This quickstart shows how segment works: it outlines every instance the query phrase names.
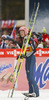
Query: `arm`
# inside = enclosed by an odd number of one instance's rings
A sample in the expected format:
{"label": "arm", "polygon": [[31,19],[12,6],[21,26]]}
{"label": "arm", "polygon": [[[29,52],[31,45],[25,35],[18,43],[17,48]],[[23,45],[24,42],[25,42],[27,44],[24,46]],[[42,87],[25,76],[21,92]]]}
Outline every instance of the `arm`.
{"label": "arm", "polygon": [[[29,57],[32,55],[36,52],[35,44],[34,44],[34,40],[32,38],[30,39],[29,43],[32,48],[32,52],[28,53],[26,51],[25,55],[23,54],[20,56],[20,58],[26,58]],[[19,57],[19,56],[18,57]]]}

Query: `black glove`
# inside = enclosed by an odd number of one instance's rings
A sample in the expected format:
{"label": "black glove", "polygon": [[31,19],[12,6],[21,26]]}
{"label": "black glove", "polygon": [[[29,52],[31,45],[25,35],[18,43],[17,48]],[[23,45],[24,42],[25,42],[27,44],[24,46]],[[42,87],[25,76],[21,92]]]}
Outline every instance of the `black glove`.
{"label": "black glove", "polygon": [[20,58],[26,58],[26,55],[22,54]]}
{"label": "black glove", "polygon": [[19,56],[21,57],[20,58],[26,58],[26,55],[22,54],[21,56],[19,54],[17,57],[18,60]]}

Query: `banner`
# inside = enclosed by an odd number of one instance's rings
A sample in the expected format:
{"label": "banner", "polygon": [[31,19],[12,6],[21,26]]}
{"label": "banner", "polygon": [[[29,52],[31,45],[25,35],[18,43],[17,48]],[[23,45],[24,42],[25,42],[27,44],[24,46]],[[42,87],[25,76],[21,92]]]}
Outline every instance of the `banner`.
{"label": "banner", "polygon": [[[17,57],[20,53],[21,49],[0,49],[0,57]],[[38,57],[49,57],[49,48],[44,48],[46,49],[36,49],[36,51],[35,56]],[[30,51],[30,48],[28,46],[27,51]],[[23,54],[23,49],[22,52]]]}
{"label": "banner", "polygon": [[49,84],[48,86],[49,82],[49,57],[43,57],[39,58],[41,57],[36,57],[36,63],[34,69],[34,74],[36,82],[39,86],[39,88],[48,89],[49,89]]}
{"label": "banner", "polygon": [[14,60],[16,59],[12,58],[0,58],[0,90],[6,90],[10,88],[11,83],[9,79],[12,74],[13,74],[14,68]]}
{"label": "banner", "polygon": [[[16,58],[18,55],[19,54],[20,54],[21,49],[0,49],[0,90],[6,90],[10,88],[11,84],[10,79],[9,79],[12,74],[13,74],[15,66],[16,66]],[[49,49],[37,49],[35,54],[36,58],[36,63],[34,69],[34,75],[36,82],[38,85],[40,89],[49,89]],[[24,58],[22,65],[20,73],[18,79],[16,86],[16,90],[28,90],[28,82],[26,77],[25,66],[25,60]],[[29,48],[26,49],[29,51]],[[23,51],[22,52],[23,54]],[[14,85],[14,82],[13,83]]]}

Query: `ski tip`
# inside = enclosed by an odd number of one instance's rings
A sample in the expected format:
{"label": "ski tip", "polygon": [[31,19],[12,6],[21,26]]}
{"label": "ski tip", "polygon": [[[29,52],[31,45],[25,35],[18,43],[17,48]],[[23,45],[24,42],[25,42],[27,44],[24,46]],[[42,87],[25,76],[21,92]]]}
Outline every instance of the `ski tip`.
{"label": "ski tip", "polygon": [[39,5],[40,5],[39,1],[38,4]]}

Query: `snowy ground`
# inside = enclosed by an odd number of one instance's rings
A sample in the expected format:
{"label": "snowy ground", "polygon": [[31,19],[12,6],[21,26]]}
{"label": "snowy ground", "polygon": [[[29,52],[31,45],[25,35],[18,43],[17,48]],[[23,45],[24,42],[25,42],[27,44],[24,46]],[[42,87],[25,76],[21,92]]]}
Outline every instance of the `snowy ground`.
{"label": "snowy ground", "polygon": [[[28,92],[26,91],[14,91],[14,94],[12,98],[8,98],[9,89],[8,91],[1,91],[0,89],[0,100],[24,100],[25,96],[21,93]],[[49,100],[49,90],[40,90],[40,96],[36,98],[32,97],[27,100]]]}

